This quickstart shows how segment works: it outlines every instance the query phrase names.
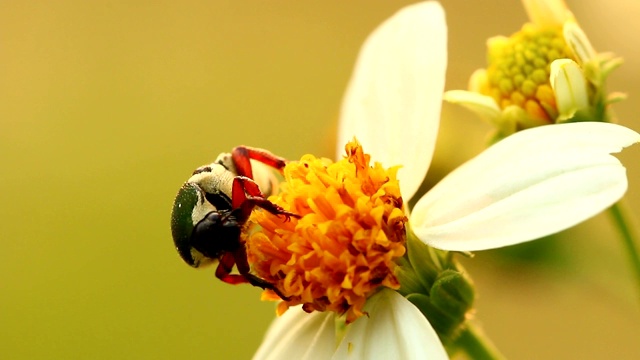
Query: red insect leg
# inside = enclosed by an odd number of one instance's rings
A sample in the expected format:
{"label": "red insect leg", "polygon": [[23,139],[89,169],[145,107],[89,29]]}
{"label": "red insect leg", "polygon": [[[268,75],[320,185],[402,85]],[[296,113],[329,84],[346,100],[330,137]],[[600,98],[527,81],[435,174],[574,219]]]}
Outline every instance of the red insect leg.
{"label": "red insect leg", "polygon": [[243,217],[247,218],[255,206],[257,206],[275,215],[284,215],[288,218],[292,216],[295,217],[300,218],[300,216],[286,211],[282,208],[266,199],[261,192],[257,184],[252,180],[246,177],[240,176],[234,177],[232,188],[232,208],[239,209]]}
{"label": "red insect leg", "polygon": [[[216,277],[224,282],[235,285],[245,283],[249,283],[254,286],[274,291],[278,296],[284,300],[290,300],[281,291],[272,284],[250,273],[250,267],[247,260],[247,253],[243,245],[239,249],[232,253],[226,253],[218,260],[220,261],[215,273]],[[230,274],[234,265],[236,265],[240,274]]]}
{"label": "red insect leg", "polygon": [[[236,259],[232,253],[227,253],[219,258],[219,263],[215,273],[216,277],[225,282],[231,284],[238,284],[250,282],[244,275],[231,274],[233,267],[236,263]],[[244,262],[247,261],[245,256]]]}
{"label": "red insect leg", "polygon": [[233,149],[231,153],[233,161],[237,169],[238,175],[247,177],[253,180],[253,174],[251,166],[250,159],[256,160],[261,162],[276,169],[281,170],[285,167],[286,163],[285,159],[277,156],[266,150],[262,149],[243,146],[238,146]]}
{"label": "red insect leg", "polygon": [[282,292],[272,284],[250,273],[250,266],[247,259],[247,255],[244,245],[237,250],[233,253],[239,273],[248,281],[251,285],[259,287],[263,289],[268,289],[274,291],[278,296],[284,300],[290,300]]}

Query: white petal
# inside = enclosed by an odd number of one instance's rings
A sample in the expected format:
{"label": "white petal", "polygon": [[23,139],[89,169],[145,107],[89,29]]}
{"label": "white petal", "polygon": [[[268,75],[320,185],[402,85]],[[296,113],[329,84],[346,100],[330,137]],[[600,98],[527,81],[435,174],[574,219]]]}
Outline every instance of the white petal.
{"label": "white petal", "polygon": [[573,21],[567,21],[563,27],[563,35],[567,43],[576,56],[579,61],[583,64],[595,58],[596,56],[596,52],[586,35],[577,23]]}
{"label": "white petal", "polygon": [[485,120],[494,125],[499,123],[501,111],[494,99],[492,97],[469,91],[459,90],[452,90],[444,93],[444,100],[453,103],[461,105],[476,113]]}
{"label": "white petal", "polygon": [[398,173],[402,193],[407,202],[422,182],[432,159],[438,127],[445,77],[447,52],[446,47],[446,27],[444,11],[437,2],[422,2],[402,9],[373,32],[363,46],[344,99],[338,135],[337,154],[340,159],[344,154],[344,145],[355,136],[363,144],[365,152],[372,154],[372,159],[381,162],[386,167],[402,164],[403,168]]}
{"label": "white petal", "polygon": [[589,100],[586,80],[579,65],[571,59],[558,59],[551,62],[550,73],[550,81],[555,94],[557,104],[560,115],[560,120],[572,118],[576,111],[589,107]]}
{"label": "white petal", "polygon": [[365,310],[369,313],[368,317],[364,316],[347,326],[347,331],[333,359],[360,359],[365,360],[374,359],[391,360],[396,359],[409,360],[414,359],[419,360],[426,359],[435,360],[449,358],[435,331],[421,312],[405,298],[393,290],[384,289],[367,300]]}
{"label": "white petal", "polygon": [[626,192],[627,184],[625,169],[616,158],[610,155],[640,140],[640,134],[621,126],[607,123],[585,122],[544,126],[519,132],[496,144],[451,173],[421,199],[414,208],[410,220],[414,231],[419,238],[433,247],[448,250],[470,251],[501,247],[539,238],[570,227],[600,212],[618,200]]}
{"label": "white petal", "polygon": [[286,359],[329,359],[334,352],[336,345],[335,320],[334,314],[329,312],[314,312],[310,314],[306,313],[299,306],[288,310],[281,316],[275,319],[267,332],[261,345],[253,358],[254,360],[269,359],[277,360]]}
{"label": "white petal", "polygon": [[566,21],[574,17],[567,7],[563,0],[522,0],[530,20],[534,23],[541,26],[556,26],[561,25]]}

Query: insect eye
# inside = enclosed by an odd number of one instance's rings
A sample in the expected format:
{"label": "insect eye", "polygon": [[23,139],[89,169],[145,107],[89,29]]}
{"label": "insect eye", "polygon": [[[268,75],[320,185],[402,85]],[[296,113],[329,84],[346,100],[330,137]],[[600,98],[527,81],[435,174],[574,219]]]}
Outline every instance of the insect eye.
{"label": "insect eye", "polygon": [[211,172],[212,170],[211,166],[202,166],[193,171],[192,175],[195,175],[204,172]]}
{"label": "insect eye", "polygon": [[218,193],[205,193],[205,197],[207,201],[213,205],[216,209],[220,211],[225,210],[230,211],[232,208],[232,202],[230,198],[225,193],[220,192]]}

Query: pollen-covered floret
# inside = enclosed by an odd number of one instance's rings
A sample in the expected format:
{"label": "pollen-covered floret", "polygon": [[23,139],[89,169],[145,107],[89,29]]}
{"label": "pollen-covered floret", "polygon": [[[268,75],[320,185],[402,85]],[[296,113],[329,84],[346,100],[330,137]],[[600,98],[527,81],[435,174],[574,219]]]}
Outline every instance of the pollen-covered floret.
{"label": "pollen-covered floret", "polygon": [[[287,221],[263,211],[255,211],[250,219],[251,229],[246,241],[250,261],[256,275],[275,285],[290,300],[279,303],[278,312],[283,313],[288,307],[302,304],[305,311],[331,311],[346,315],[347,322],[353,321],[364,314],[362,309],[367,298],[381,286],[398,289],[399,283],[394,273],[395,261],[405,253],[405,215],[396,175],[397,167],[385,170],[380,163],[370,164],[370,156],[364,153],[359,143],[353,141],[346,145],[346,157],[334,163],[327,159],[319,159],[307,154],[299,161],[289,163],[284,170],[286,182],[278,195],[270,198],[273,202],[303,217]],[[265,297],[274,298],[268,290]]]}
{"label": "pollen-covered floret", "polygon": [[495,38],[489,42],[489,64],[486,74],[486,82],[479,84],[479,90],[482,94],[491,96],[502,109],[511,105],[515,105],[524,109],[533,117],[552,124],[558,115],[556,101],[554,92],[549,81],[550,71],[550,65],[554,60],[566,58],[572,59],[576,58],[563,38],[562,27],[541,27],[531,24],[525,24],[521,30],[508,38]]}

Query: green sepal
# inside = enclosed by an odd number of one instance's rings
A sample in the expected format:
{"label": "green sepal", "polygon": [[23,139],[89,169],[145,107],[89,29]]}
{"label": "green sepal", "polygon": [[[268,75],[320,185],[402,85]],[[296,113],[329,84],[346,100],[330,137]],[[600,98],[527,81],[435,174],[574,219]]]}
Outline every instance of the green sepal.
{"label": "green sepal", "polygon": [[613,92],[609,94],[608,93],[606,100],[606,105],[608,105],[620,102],[627,99],[627,97],[628,97],[626,93],[618,92]]}
{"label": "green sepal", "polygon": [[455,321],[448,314],[444,313],[433,304],[429,296],[422,294],[412,294],[406,297],[410,302],[416,306],[428,320],[431,325],[434,329],[445,346],[453,341],[461,324]]}
{"label": "green sepal", "polygon": [[[407,235],[407,254],[398,261],[395,273],[402,286],[398,291],[416,306],[429,321],[444,344],[452,342],[463,328],[474,301],[474,289],[470,279],[465,274],[461,267],[453,258],[454,253],[436,249],[427,245],[420,240],[408,228]],[[464,255],[471,256],[466,253]]]}
{"label": "green sepal", "polygon": [[405,297],[410,301],[423,313],[439,336],[442,342],[446,344],[454,340],[457,336],[459,332],[464,326],[467,319],[467,315],[472,308],[474,297],[474,289],[469,279],[461,272],[454,270],[446,270],[439,274],[429,291],[429,295],[422,293],[411,293]]}
{"label": "green sepal", "polygon": [[438,277],[431,289],[430,296],[432,303],[439,309],[461,323],[465,320],[467,312],[471,309],[475,296],[474,288],[470,280],[461,272],[453,270],[444,270]]}
{"label": "green sepal", "polygon": [[609,56],[605,57],[600,66],[601,68],[601,76],[605,79],[610,76],[611,73],[618,68],[624,63],[623,59],[619,57],[614,57],[612,53]]}
{"label": "green sepal", "polygon": [[395,269],[395,275],[402,286],[398,290],[399,293],[405,295],[413,293],[428,293],[429,288],[425,288],[423,284],[418,277],[415,272],[408,260],[402,257],[397,264],[398,265]]}
{"label": "green sepal", "polygon": [[438,276],[438,274],[443,268],[441,259],[436,252],[438,251],[425,244],[421,241],[408,229],[407,244],[407,252],[410,263],[417,279],[428,292],[434,282]]}

